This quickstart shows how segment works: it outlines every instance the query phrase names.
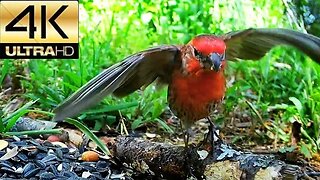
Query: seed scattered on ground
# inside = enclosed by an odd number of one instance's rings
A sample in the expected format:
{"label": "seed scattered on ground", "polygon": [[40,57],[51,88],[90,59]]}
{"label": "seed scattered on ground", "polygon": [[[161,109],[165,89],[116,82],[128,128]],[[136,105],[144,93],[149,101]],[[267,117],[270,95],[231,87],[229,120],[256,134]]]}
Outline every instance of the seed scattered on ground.
{"label": "seed scattered on ground", "polygon": [[51,135],[46,139],[50,142],[59,142],[60,140],[59,136],[55,135]]}
{"label": "seed scattered on ground", "polygon": [[8,142],[4,140],[0,140],[0,151],[4,149],[8,146],[9,143]]}
{"label": "seed scattered on ground", "polygon": [[[38,179],[42,180],[61,179],[83,179],[83,177],[88,177],[88,179],[95,179],[100,180],[107,179],[112,179],[111,177],[121,177],[123,172],[129,171],[120,164],[115,164],[115,162],[108,159],[100,159],[98,153],[91,151],[87,151],[83,154],[86,160],[90,161],[92,162],[82,161],[82,156],[78,148],[59,142],[52,142],[24,137],[25,138],[12,138],[1,140],[0,141],[9,143],[4,149],[0,150],[0,157],[6,155],[4,159],[0,161],[0,179]],[[125,179],[133,179],[129,176],[125,176]],[[11,151],[8,156],[8,150]]]}
{"label": "seed scattered on ground", "polygon": [[94,162],[99,160],[99,156],[98,153],[97,153],[93,151],[87,151],[83,153],[82,156],[82,160],[88,162]]}

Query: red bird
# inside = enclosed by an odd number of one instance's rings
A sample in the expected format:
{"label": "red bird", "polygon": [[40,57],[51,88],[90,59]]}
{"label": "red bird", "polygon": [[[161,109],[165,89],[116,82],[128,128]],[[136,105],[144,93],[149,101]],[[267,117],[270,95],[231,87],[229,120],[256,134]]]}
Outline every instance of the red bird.
{"label": "red bird", "polygon": [[[73,117],[77,115],[82,111],[96,104],[106,96],[112,94],[119,97],[128,95],[143,86],[147,86],[157,79],[161,82],[168,84],[168,101],[170,107],[180,119],[183,127],[188,130],[193,123],[200,119],[208,117],[215,107],[224,97],[226,88],[225,83],[224,69],[226,64],[226,60],[245,59],[257,60],[264,56],[270,49],[277,45],[289,45],[297,48],[308,55],[319,64],[320,62],[320,38],[307,34],[285,29],[263,29],[248,29],[235,32],[231,32],[221,36],[207,35],[199,35],[192,39],[188,44],[180,46],[169,45],[155,47],[129,56],[121,62],[110,67],[95,77],[82,87],[58,107],[55,110],[55,115],[54,120],[60,121],[68,117]],[[185,141],[186,147],[188,143],[188,132]],[[214,127],[209,117],[208,118],[212,129]]]}

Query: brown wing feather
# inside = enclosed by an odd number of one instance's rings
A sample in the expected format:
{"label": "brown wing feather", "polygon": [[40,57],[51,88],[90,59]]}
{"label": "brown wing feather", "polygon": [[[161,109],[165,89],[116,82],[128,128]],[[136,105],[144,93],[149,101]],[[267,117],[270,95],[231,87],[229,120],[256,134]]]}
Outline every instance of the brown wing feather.
{"label": "brown wing feather", "polygon": [[60,121],[68,117],[72,117],[78,114],[82,111],[100,102],[104,97],[113,93],[117,96],[124,96],[129,94],[138,89],[142,86],[146,86],[153,82],[157,78],[168,79],[173,67],[175,58],[179,51],[179,48],[175,46],[159,46],[137,53],[126,58],[121,62],[110,67],[99,74],[82,87],[61,104],[54,110],[55,114],[54,120]]}
{"label": "brown wing feather", "polygon": [[291,30],[278,28],[274,29],[265,28],[257,29],[252,28],[240,31],[227,33],[226,35],[222,36],[226,43],[227,48],[226,53],[226,59],[230,60],[241,59],[246,59],[257,60],[261,58],[272,48],[278,45],[287,45],[292,46],[300,50],[309,56],[318,63],[320,63],[320,38],[312,35],[299,32]]}

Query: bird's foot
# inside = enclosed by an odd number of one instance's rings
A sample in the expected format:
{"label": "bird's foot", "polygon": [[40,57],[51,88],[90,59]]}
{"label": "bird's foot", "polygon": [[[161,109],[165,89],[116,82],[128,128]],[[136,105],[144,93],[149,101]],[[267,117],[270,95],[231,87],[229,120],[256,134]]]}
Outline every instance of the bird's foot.
{"label": "bird's foot", "polygon": [[[207,118],[210,125],[209,126],[209,132],[205,135],[204,140],[200,143],[198,147],[205,147],[203,148],[207,149],[213,153],[213,148],[214,150],[215,145],[220,144],[223,142],[220,136],[219,135],[219,131],[213,123],[209,117]],[[209,144],[209,148],[208,146]]]}

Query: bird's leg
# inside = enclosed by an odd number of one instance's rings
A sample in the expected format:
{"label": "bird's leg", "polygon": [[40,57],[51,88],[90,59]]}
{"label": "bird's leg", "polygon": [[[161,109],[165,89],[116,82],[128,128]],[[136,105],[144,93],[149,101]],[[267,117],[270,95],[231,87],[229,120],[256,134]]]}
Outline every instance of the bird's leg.
{"label": "bird's leg", "polygon": [[185,148],[184,146],[185,154],[185,164],[186,172],[188,173],[187,176],[188,177],[195,177],[193,173],[193,168],[191,160],[191,149],[189,149],[189,140],[191,132],[191,128],[187,128],[186,130],[185,128],[184,134],[184,138]]}
{"label": "bird's leg", "polygon": [[199,145],[202,145],[206,143],[210,142],[211,148],[213,148],[215,143],[215,141],[223,142],[222,141],[222,140],[217,132],[216,126],[215,126],[210,117],[205,118],[208,120],[209,124],[209,131],[205,137],[202,144]]}
{"label": "bird's leg", "polygon": [[187,123],[184,122],[189,122],[183,119],[180,119],[180,124],[183,131],[183,136],[185,147],[185,149],[186,155],[187,153],[189,142],[190,135],[192,131],[190,125]]}
{"label": "bird's leg", "polygon": [[184,149],[185,163],[185,172],[187,173],[187,177],[194,177],[192,170],[193,169],[190,155],[189,143],[190,135],[192,131],[190,126],[184,126],[186,125],[182,123],[182,120],[181,122],[180,120],[182,129],[184,129],[184,141],[185,145]]}
{"label": "bird's leg", "polygon": [[191,130],[191,128],[187,128],[184,132],[184,136],[185,150],[187,153],[189,141]]}

